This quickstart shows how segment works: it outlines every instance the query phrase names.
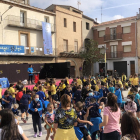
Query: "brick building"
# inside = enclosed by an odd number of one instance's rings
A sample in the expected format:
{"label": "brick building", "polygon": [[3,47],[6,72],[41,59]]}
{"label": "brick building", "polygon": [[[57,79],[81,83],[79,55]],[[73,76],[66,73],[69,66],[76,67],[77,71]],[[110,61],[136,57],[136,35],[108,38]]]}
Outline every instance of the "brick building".
{"label": "brick building", "polygon": [[[138,67],[137,62],[138,64],[137,51],[137,35],[136,33],[137,29],[137,25],[136,16],[133,17],[125,18],[117,20],[110,21],[108,22],[104,22],[96,26],[94,26],[94,41],[95,39],[98,43],[98,48],[100,48],[100,53],[105,53],[105,49],[103,48],[106,48],[107,68],[108,73],[113,73],[114,70],[117,70],[119,74],[120,77],[123,72],[128,76],[132,75],[130,74],[138,73]],[[98,62],[100,63],[94,63],[94,69],[95,75],[97,72],[98,74],[100,70],[105,68],[105,63]]]}

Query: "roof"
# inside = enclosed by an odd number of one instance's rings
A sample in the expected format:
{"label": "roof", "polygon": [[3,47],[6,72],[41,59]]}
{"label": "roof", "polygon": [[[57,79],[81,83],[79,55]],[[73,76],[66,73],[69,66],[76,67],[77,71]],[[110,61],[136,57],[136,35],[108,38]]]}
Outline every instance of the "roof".
{"label": "roof", "polygon": [[105,22],[100,23],[102,24],[95,25],[96,27],[110,24],[121,22],[133,20],[137,18],[137,16],[135,16],[131,17],[123,18],[119,19]]}
{"label": "roof", "polygon": [[82,16],[84,16],[82,17],[88,19],[92,21],[96,24],[98,24],[95,20],[83,14]]}
{"label": "roof", "polygon": [[41,12],[45,14],[54,15],[54,16],[57,15],[53,12],[47,11],[43,9],[32,6],[20,3],[12,1],[6,0],[0,0],[1,3],[9,4],[10,5],[24,8],[27,8],[34,11]]}
{"label": "roof", "polygon": [[61,5],[53,4],[48,7],[46,9],[52,6],[58,6],[63,7],[70,8],[70,7],[75,9],[79,11],[80,12],[84,12],[74,7],[67,5]]}

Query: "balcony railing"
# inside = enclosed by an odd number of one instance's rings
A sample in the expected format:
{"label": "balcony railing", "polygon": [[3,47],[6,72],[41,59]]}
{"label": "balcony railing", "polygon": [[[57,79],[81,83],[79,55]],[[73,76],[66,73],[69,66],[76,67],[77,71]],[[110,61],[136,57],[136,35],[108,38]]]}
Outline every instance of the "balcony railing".
{"label": "balcony railing", "polygon": [[117,52],[119,51],[115,52],[107,52],[106,54],[106,58],[109,59],[113,59],[122,58],[123,56],[123,52],[119,52],[121,51]]}
{"label": "balcony railing", "polygon": [[118,33],[116,34],[112,34],[106,35],[104,36],[104,40],[105,42],[110,41],[118,40],[122,40],[122,33]]}
{"label": "balcony railing", "polygon": [[[42,30],[42,21],[32,19],[26,18],[25,18],[21,20],[21,17],[20,16],[16,16],[11,15],[7,16],[4,20],[6,25],[11,26],[23,28],[26,28],[38,30]],[[51,30],[52,32],[56,32],[56,28],[55,24],[50,23],[51,25]]]}
{"label": "balcony railing", "polygon": [[56,50],[54,47],[52,50],[52,54],[44,54],[44,48],[38,47],[25,47],[25,55],[28,56],[46,56],[55,57],[56,55]]}

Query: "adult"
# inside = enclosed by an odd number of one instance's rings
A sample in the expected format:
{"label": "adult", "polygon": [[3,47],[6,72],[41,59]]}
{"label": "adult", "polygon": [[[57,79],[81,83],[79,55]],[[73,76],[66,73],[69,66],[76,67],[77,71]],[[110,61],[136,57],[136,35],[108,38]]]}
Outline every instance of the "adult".
{"label": "adult", "polygon": [[1,119],[0,132],[0,140],[28,140],[28,139],[25,135],[21,126],[17,125],[15,119],[13,112],[9,109],[6,109],[2,110],[0,114],[2,115],[0,115]]}
{"label": "adult", "polygon": [[71,99],[69,95],[65,94],[61,97],[61,108],[58,108],[56,111],[54,123],[54,128],[57,128],[56,134],[54,140],[76,140],[76,134],[75,136],[74,126],[77,126],[77,117],[76,113],[71,107]]}
{"label": "adult", "polygon": [[28,67],[27,71],[29,75],[29,77],[28,81],[30,84],[34,82],[32,82],[33,78],[33,71],[34,71],[31,64],[30,66],[29,64],[29,69]]}
{"label": "adult", "polygon": [[123,114],[121,122],[122,139],[120,140],[140,140],[140,124],[136,117],[132,114],[134,113],[128,112],[124,114]]}
{"label": "adult", "polygon": [[139,80],[137,74],[134,74],[132,82],[132,86],[138,88],[139,82]]}
{"label": "adult", "polygon": [[103,117],[103,121],[100,125],[100,130],[102,130],[101,127],[104,126],[103,136],[103,140],[120,140],[121,135],[119,134],[121,133],[120,128],[119,122],[120,120],[121,112],[118,106],[117,102],[117,98],[114,93],[109,93],[107,97],[107,104],[105,108],[104,107]]}
{"label": "adult", "polygon": [[118,77],[118,73],[115,69],[114,71],[114,75],[115,79]]}

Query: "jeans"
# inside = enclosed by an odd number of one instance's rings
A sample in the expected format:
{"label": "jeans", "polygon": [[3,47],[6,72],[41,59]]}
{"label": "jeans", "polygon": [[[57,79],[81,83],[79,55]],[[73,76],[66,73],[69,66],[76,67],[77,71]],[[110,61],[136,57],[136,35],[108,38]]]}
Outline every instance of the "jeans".
{"label": "jeans", "polygon": [[41,116],[40,118],[39,114],[32,114],[33,125],[34,131],[36,134],[37,132],[37,124],[38,126],[39,132],[43,131],[42,130],[41,121]]}
{"label": "jeans", "polygon": [[33,76],[34,75],[29,75],[29,80],[27,81],[31,81],[32,84]]}
{"label": "jeans", "polygon": [[118,131],[114,131],[110,133],[103,133],[103,139],[101,140],[120,140],[121,138],[121,136],[119,132]]}
{"label": "jeans", "polygon": [[[92,140],[96,140],[96,135],[98,131],[96,131],[92,133]],[[103,131],[100,132],[99,130],[100,136],[100,140],[103,140],[102,136],[103,138],[102,134],[103,136]],[[113,140],[113,139],[112,138],[112,140]]]}

